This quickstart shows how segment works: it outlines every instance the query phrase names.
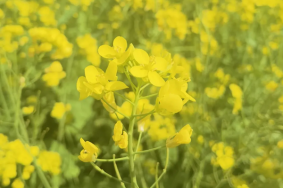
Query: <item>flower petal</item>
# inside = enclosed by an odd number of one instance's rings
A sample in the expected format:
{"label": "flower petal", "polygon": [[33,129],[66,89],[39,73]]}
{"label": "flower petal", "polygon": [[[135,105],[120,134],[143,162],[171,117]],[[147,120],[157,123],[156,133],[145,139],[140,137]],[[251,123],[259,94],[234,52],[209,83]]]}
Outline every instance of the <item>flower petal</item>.
{"label": "flower petal", "polygon": [[85,144],[85,151],[86,149],[89,153],[97,155],[97,154],[99,150],[94,144],[88,141],[86,141]]}
{"label": "flower petal", "polygon": [[121,140],[122,136],[123,125],[121,121],[117,121],[117,122],[114,127],[114,135],[112,137],[115,143],[116,142],[118,141]]}
{"label": "flower petal", "polygon": [[129,87],[124,83],[120,81],[115,81],[107,83],[106,88],[106,90],[111,91],[115,91],[125,89]]}
{"label": "flower petal", "polygon": [[134,58],[138,63],[142,65],[149,64],[149,56],[147,52],[141,49],[135,49],[133,53]]}
{"label": "flower petal", "polygon": [[99,47],[98,50],[99,55],[105,58],[113,58],[118,55],[117,54],[117,53],[114,49],[114,48],[108,45],[103,45]]}
{"label": "flower petal", "polygon": [[83,148],[85,149],[85,143],[84,139],[80,138],[80,142]]}
{"label": "flower petal", "polygon": [[87,82],[92,83],[90,84],[94,84],[98,82],[98,77],[99,73],[98,69],[94,66],[92,65],[90,65],[86,67],[85,70],[85,74]]}
{"label": "flower petal", "polygon": [[117,60],[117,64],[120,65],[124,64],[127,60],[128,58],[129,60],[129,58],[133,52],[134,51],[134,47],[131,43],[127,51],[121,55],[121,57]]}
{"label": "flower petal", "polygon": [[165,59],[161,57],[155,57],[153,68],[155,70],[165,71],[169,64],[166,59]]}
{"label": "flower petal", "polygon": [[165,83],[164,79],[156,72],[154,71],[149,71],[148,76],[150,83],[155,86],[160,87],[164,85]]}
{"label": "flower petal", "polygon": [[121,53],[125,52],[125,51],[127,47],[127,43],[126,39],[120,36],[118,36],[114,39],[113,44],[114,49],[119,49],[120,54]]}
{"label": "flower petal", "polygon": [[130,73],[135,77],[142,78],[147,76],[148,74],[148,70],[147,70],[142,66],[134,66],[130,68]]}
{"label": "flower petal", "polygon": [[159,114],[164,115],[172,115],[176,113],[181,111],[183,106],[183,104],[182,100],[178,95],[172,94],[168,94],[157,98],[157,102],[156,107]]}
{"label": "flower petal", "polygon": [[117,66],[116,62],[112,61],[110,61],[106,71],[105,74],[107,79],[110,80],[116,81],[117,79],[117,75],[116,77],[117,73]]}
{"label": "flower petal", "polygon": [[77,90],[79,91],[80,95],[79,101],[80,100],[82,100],[88,97],[88,90],[84,84],[84,82],[87,82],[86,78],[82,76],[78,78],[77,83]]}

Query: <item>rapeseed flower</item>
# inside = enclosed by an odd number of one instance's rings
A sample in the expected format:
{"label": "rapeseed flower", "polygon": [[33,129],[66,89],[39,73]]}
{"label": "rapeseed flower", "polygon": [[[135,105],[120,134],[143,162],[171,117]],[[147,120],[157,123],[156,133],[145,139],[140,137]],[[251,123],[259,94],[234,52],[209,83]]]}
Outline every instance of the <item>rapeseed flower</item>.
{"label": "rapeseed flower", "polygon": [[50,117],[53,117],[57,119],[61,119],[64,115],[67,112],[71,110],[71,105],[69,104],[65,104],[62,102],[59,102],[55,103],[52,110],[50,115],[52,116]]}
{"label": "rapeseed flower", "polygon": [[186,92],[187,88],[187,82],[183,80],[179,79],[171,79],[166,81],[165,85],[160,88],[158,98],[157,96],[156,103],[156,109],[159,114],[164,115],[171,115],[177,113],[181,111],[184,104],[188,102],[189,100],[194,101],[196,100],[192,97]]}
{"label": "rapeseed flower", "polygon": [[127,148],[128,144],[128,135],[125,131],[121,131],[123,130],[123,125],[121,121],[117,121],[117,122],[114,127],[114,135],[112,137],[116,145],[117,145],[122,149],[123,149]]}
{"label": "rapeseed flower", "polygon": [[97,158],[99,150],[95,145],[88,141],[84,141],[81,137],[80,142],[81,144],[84,149],[81,151],[79,156],[77,157],[83,162],[95,162]]}
{"label": "rapeseed flower", "polygon": [[190,125],[188,124],[185,126],[177,133],[172,137],[167,139],[166,143],[166,147],[169,148],[177,147],[178,146],[182,144],[189,144],[191,141],[191,136],[193,131]]}
{"label": "rapeseed flower", "polygon": [[37,162],[40,167],[41,167],[44,172],[49,172],[53,175],[58,175],[61,171],[61,163],[62,163],[60,155],[58,153],[54,152],[47,151],[43,150],[42,152],[41,150],[38,156]]}
{"label": "rapeseed flower", "polygon": [[144,50],[140,49],[135,49],[133,53],[133,56],[135,60],[139,65],[131,67],[130,70],[131,74],[135,77],[140,78],[147,78],[152,85],[159,87],[163,86],[165,83],[164,79],[163,79],[157,71],[164,72],[167,68],[169,64],[165,59],[161,57],[157,57],[153,56],[149,57],[149,55]]}
{"label": "rapeseed flower", "polygon": [[99,100],[108,92],[120,90],[128,88],[128,86],[122,82],[120,81],[115,81],[109,82],[104,72],[100,69],[91,65],[85,68],[85,77],[83,76],[80,77],[77,82],[77,89],[80,93],[80,100],[82,100],[88,97],[89,96],[91,96],[96,99]]}
{"label": "rapeseed flower", "polygon": [[63,70],[63,68],[60,62],[56,61],[54,61],[50,66],[45,69],[45,73],[42,77],[42,79],[46,82],[47,86],[53,87],[54,86],[58,86],[60,82],[60,80],[66,77],[66,73]]}

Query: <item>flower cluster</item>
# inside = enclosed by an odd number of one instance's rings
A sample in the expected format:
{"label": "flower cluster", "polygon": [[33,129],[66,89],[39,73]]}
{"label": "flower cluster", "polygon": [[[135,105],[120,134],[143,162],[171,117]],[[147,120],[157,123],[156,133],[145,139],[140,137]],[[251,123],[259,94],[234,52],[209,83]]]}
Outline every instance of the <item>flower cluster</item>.
{"label": "flower cluster", "polygon": [[24,144],[18,139],[9,142],[7,136],[0,134],[0,181],[4,187],[10,185],[14,188],[24,188],[24,183],[21,179],[26,180],[30,179],[31,174],[34,172],[35,168],[33,164],[34,161],[37,157],[37,164],[43,169],[41,170],[49,172],[52,174],[59,174],[60,171],[61,161],[60,155],[58,153],[45,151],[40,151],[37,146],[31,146]]}
{"label": "flower cluster", "polygon": [[223,170],[227,170],[233,166],[235,162],[234,156],[234,152],[233,148],[229,146],[225,146],[223,142],[220,142],[215,144],[212,146],[212,150],[216,155],[216,159],[214,156],[211,160],[211,163],[214,165],[219,165]]}

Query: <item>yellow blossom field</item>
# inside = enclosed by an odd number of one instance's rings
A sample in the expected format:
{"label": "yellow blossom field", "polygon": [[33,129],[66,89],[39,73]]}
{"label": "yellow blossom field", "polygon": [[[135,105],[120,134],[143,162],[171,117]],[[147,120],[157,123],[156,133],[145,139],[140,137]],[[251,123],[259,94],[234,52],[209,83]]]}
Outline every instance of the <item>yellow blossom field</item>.
{"label": "yellow blossom field", "polygon": [[0,188],[177,188],[283,188],[283,10],[283,0],[15,0],[0,0]]}

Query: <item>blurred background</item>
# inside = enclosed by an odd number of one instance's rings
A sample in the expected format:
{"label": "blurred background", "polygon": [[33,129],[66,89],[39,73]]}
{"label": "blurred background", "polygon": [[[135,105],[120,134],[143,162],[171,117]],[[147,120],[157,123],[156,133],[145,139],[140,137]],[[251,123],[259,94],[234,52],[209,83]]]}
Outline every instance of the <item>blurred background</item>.
{"label": "blurred background", "polygon": [[[144,49],[151,55],[159,54],[166,50],[171,53],[173,61],[181,65],[192,81],[188,84],[189,93],[197,101],[187,103],[181,112],[173,116],[165,117],[159,116],[151,119],[141,141],[141,149],[148,149],[163,144],[167,138],[177,132],[186,124],[190,124],[193,130],[192,140],[190,144],[170,149],[170,159],[167,172],[159,184],[159,188],[283,188],[283,116],[283,95],[282,91],[283,77],[283,45],[283,1],[279,0],[62,0],[58,1],[52,0],[0,0],[0,187],[25,188],[47,188],[51,187],[86,188],[95,187],[100,188],[119,187],[120,184],[94,170],[90,164],[79,161],[77,157],[82,148],[79,141],[81,137],[97,145],[100,150],[99,158],[112,158],[112,153],[121,158],[125,152],[113,144],[112,137],[116,117],[108,113],[99,101],[90,98],[80,101],[76,86],[77,79],[84,74],[84,68],[91,64],[105,70],[107,66],[107,60],[101,58],[97,51],[99,45],[110,44],[116,36],[121,36],[138,48]],[[154,181],[157,161],[161,172],[164,166],[166,154],[163,149],[149,154],[141,155],[137,158],[137,173],[142,188],[148,188]],[[117,165],[124,180],[129,181],[128,162],[120,161]],[[115,177],[113,164],[97,162],[98,166]],[[122,99],[116,99],[117,105],[122,106]],[[152,87],[149,92],[157,92],[156,88]],[[152,99],[151,104],[156,104]]]}

